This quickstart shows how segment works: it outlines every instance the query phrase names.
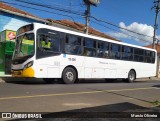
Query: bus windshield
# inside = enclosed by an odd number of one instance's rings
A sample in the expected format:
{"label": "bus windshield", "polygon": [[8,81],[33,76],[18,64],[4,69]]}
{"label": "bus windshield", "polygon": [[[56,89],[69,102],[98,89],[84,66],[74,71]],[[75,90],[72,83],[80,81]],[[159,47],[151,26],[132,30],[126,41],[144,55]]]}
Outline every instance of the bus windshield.
{"label": "bus windshield", "polygon": [[26,33],[22,35],[17,37],[16,42],[15,51],[13,57],[14,58],[19,58],[29,56],[33,56],[34,52],[34,34],[32,33],[26,34]]}

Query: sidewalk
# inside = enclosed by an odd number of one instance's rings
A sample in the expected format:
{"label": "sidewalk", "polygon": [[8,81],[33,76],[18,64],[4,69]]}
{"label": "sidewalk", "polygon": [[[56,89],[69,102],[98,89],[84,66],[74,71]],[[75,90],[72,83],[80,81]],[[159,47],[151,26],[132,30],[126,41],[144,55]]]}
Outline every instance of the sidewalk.
{"label": "sidewalk", "polygon": [[3,82],[5,82],[1,77],[0,79],[0,83]]}
{"label": "sidewalk", "polygon": [[156,80],[160,81],[160,77],[151,77],[149,78],[140,78],[135,80],[138,81],[143,81],[148,80],[153,81],[151,80]]}
{"label": "sidewalk", "polygon": [[10,78],[11,80],[12,76],[10,75],[6,75],[2,77],[0,77],[0,82],[5,82],[3,78]]}

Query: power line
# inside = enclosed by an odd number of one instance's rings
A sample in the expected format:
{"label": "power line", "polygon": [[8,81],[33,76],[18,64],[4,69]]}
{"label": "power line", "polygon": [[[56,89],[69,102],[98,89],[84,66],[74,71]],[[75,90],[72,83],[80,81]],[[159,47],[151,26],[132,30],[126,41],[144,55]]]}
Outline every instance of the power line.
{"label": "power line", "polygon": [[153,38],[153,37],[143,34],[133,31],[127,29],[122,27],[120,27],[110,22],[108,22],[104,20],[97,18],[93,16],[89,16],[92,18],[96,20],[97,21],[105,23],[113,26],[124,30],[128,31],[132,33],[138,34],[139,35],[148,37]]}
{"label": "power line", "polygon": [[[84,14],[80,13],[76,12],[78,11],[73,11],[62,8],[58,8],[52,7],[49,6],[36,3],[27,2],[23,0],[14,0],[17,1],[29,4],[38,6],[48,8],[57,10],[63,12],[65,12],[78,15],[82,16],[86,16]],[[92,18],[96,20],[97,21],[103,22],[107,24],[111,25],[118,28],[131,32],[139,35],[148,37],[153,38],[153,37],[143,34],[133,31],[127,29],[122,27],[120,27],[110,22],[108,22],[104,20],[94,17],[95,16],[89,16]]]}
{"label": "power line", "polygon": [[79,15],[83,14],[77,11],[75,11],[71,10],[73,11],[69,10],[63,8],[53,7],[46,5],[41,4],[33,2],[31,2],[20,0],[14,0],[22,3],[24,3],[32,5],[46,8],[53,9],[59,11],[73,14]]}
{"label": "power line", "polygon": [[150,43],[152,42],[142,39],[141,39],[132,35],[124,33],[118,30],[116,30],[112,28],[111,28],[99,23],[92,20],[91,21],[95,23],[96,23],[96,24],[104,27],[111,30],[118,32],[131,37],[135,39],[141,40],[145,42],[150,42]]}
{"label": "power line", "polygon": [[[5,3],[11,4],[23,7],[32,9],[46,12],[59,15],[68,17],[72,19],[74,21],[73,17],[69,16],[69,15],[57,13],[49,11],[36,8],[30,7],[29,7],[15,3],[7,2],[2,1]],[[116,31],[117,31],[123,34],[131,37],[139,40],[145,41],[147,40],[143,40],[134,36],[127,34],[117,30],[109,28],[109,27],[103,25],[103,27]],[[98,21],[103,22],[104,22],[112,25],[122,29],[121,27],[116,26],[116,25],[109,22],[104,21],[95,17],[92,16],[90,17],[97,21],[100,22]],[[146,35],[145,35],[138,33],[139,35],[144,35],[142,36],[151,37]],[[102,26],[101,24],[97,23],[95,21],[93,22]],[[79,15],[82,17],[86,16],[84,15]],[[136,34],[137,34],[137,32],[131,32]],[[76,15],[80,16],[78,15],[80,14],[74,14]],[[23,1],[21,0],[16,0],[19,1]],[[149,42],[148,40],[147,42]],[[127,29],[126,30],[127,32]]]}
{"label": "power line", "polygon": [[[61,14],[49,11],[35,8],[31,7],[29,7],[22,5],[14,3],[8,2],[3,2],[6,3],[11,4],[23,7],[32,9],[42,11],[49,13],[55,14],[68,17],[72,19],[74,21],[73,17],[69,16],[70,15]],[[94,21],[91,22],[93,22],[104,27],[109,29],[123,34],[131,37],[135,39],[135,38],[139,40],[145,41],[146,42],[145,40],[141,39],[136,37],[122,32],[118,30],[113,29],[109,27],[103,25]],[[147,41],[147,43],[148,42],[150,41]]]}
{"label": "power line", "polygon": [[23,7],[32,9],[46,12],[59,15],[61,16],[65,16],[70,18],[74,21],[73,17],[69,16],[69,15],[57,13],[49,11],[36,8],[30,7],[29,7],[15,3],[7,2],[3,2],[6,3],[11,4]]}
{"label": "power line", "polygon": [[[55,5],[60,7],[60,6],[64,8],[65,6],[66,8],[71,9],[71,6],[66,6],[66,5],[64,6],[64,5],[61,4],[53,3],[53,1],[50,0],[47,1],[47,0],[39,0],[43,2],[45,1],[47,3],[48,2],[50,5]],[[76,10],[79,10],[77,8],[74,7],[74,8],[72,8],[72,11],[74,9],[75,10],[76,9]],[[80,5],[77,4],[77,5],[74,5],[72,4],[72,6],[76,6],[77,7],[77,6],[80,6]],[[80,3],[81,4],[81,2]],[[81,1],[81,0],[80,0]],[[81,6],[82,7],[82,6]]]}

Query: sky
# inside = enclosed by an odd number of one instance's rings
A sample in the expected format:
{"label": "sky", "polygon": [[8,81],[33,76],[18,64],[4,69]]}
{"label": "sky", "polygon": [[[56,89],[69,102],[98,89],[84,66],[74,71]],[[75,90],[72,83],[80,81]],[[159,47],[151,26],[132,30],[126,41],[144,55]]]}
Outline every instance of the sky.
{"label": "sky", "polygon": [[[154,0],[100,0],[100,3],[96,6],[91,6],[91,9],[90,14],[92,18],[90,18],[90,26],[102,32],[118,39],[126,43],[143,46],[147,45],[152,44],[153,40],[153,34],[154,28],[153,28],[155,20],[155,9],[151,9],[154,5]],[[84,24],[85,24],[85,20],[84,13],[86,9],[86,7],[83,1],[84,0],[0,0],[1,1],[8,2],[8,4],[12,6],[20,9],[25,11],[42,18],[49,18],[57,20],[62,20],[67,19]],[[160,29],[157,29],[157,37],[160,41]],[[35,4],[39,4],[50,7],[51,8],[48,8],[40,6],[32,5]],[[30,2],[33,4],[23,3],[25,2]],[[127,31],[128,30],[133,31],[137,33],[135,33]],[[54,10],[58,8],[60,10]],[[98,19],[94,19],[93,17],[97,18]],[[75,14],[71,14],[71,12],[73,13]],[[34,10],[37,9],[39,10]],[[66,11],[68,12],[63,12]],[[135,34],[138,33],[140,34]]]}

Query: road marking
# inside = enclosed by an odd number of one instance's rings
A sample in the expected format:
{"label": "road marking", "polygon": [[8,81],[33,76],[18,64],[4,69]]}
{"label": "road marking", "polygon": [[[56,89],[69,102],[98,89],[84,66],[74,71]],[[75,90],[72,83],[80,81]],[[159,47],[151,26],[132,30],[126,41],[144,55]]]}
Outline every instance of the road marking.
{"label": "road marking", "polygon": [[62,96],[73,95],[88,94],[100,93],[107,92],[114,92],[129,91],[142,90],[157,89],[156,87],[148,87],[144,88],[139,88],[127,89],[113,90],[102,90],[96,91],[82,92],[69,93],[65,93],[51,94],[37,95],[26,96],[22,96],[8,97],[1,97],[0,100],[4,100],[17,99],[32,98],[41,97],[45,97],[58,96]]}
{"label": "road marking", "polygon": [[88,103],[65,103],[61,105],[68,106],[74,106],[72,107],[77,106],[92,106],[92,104]]}

